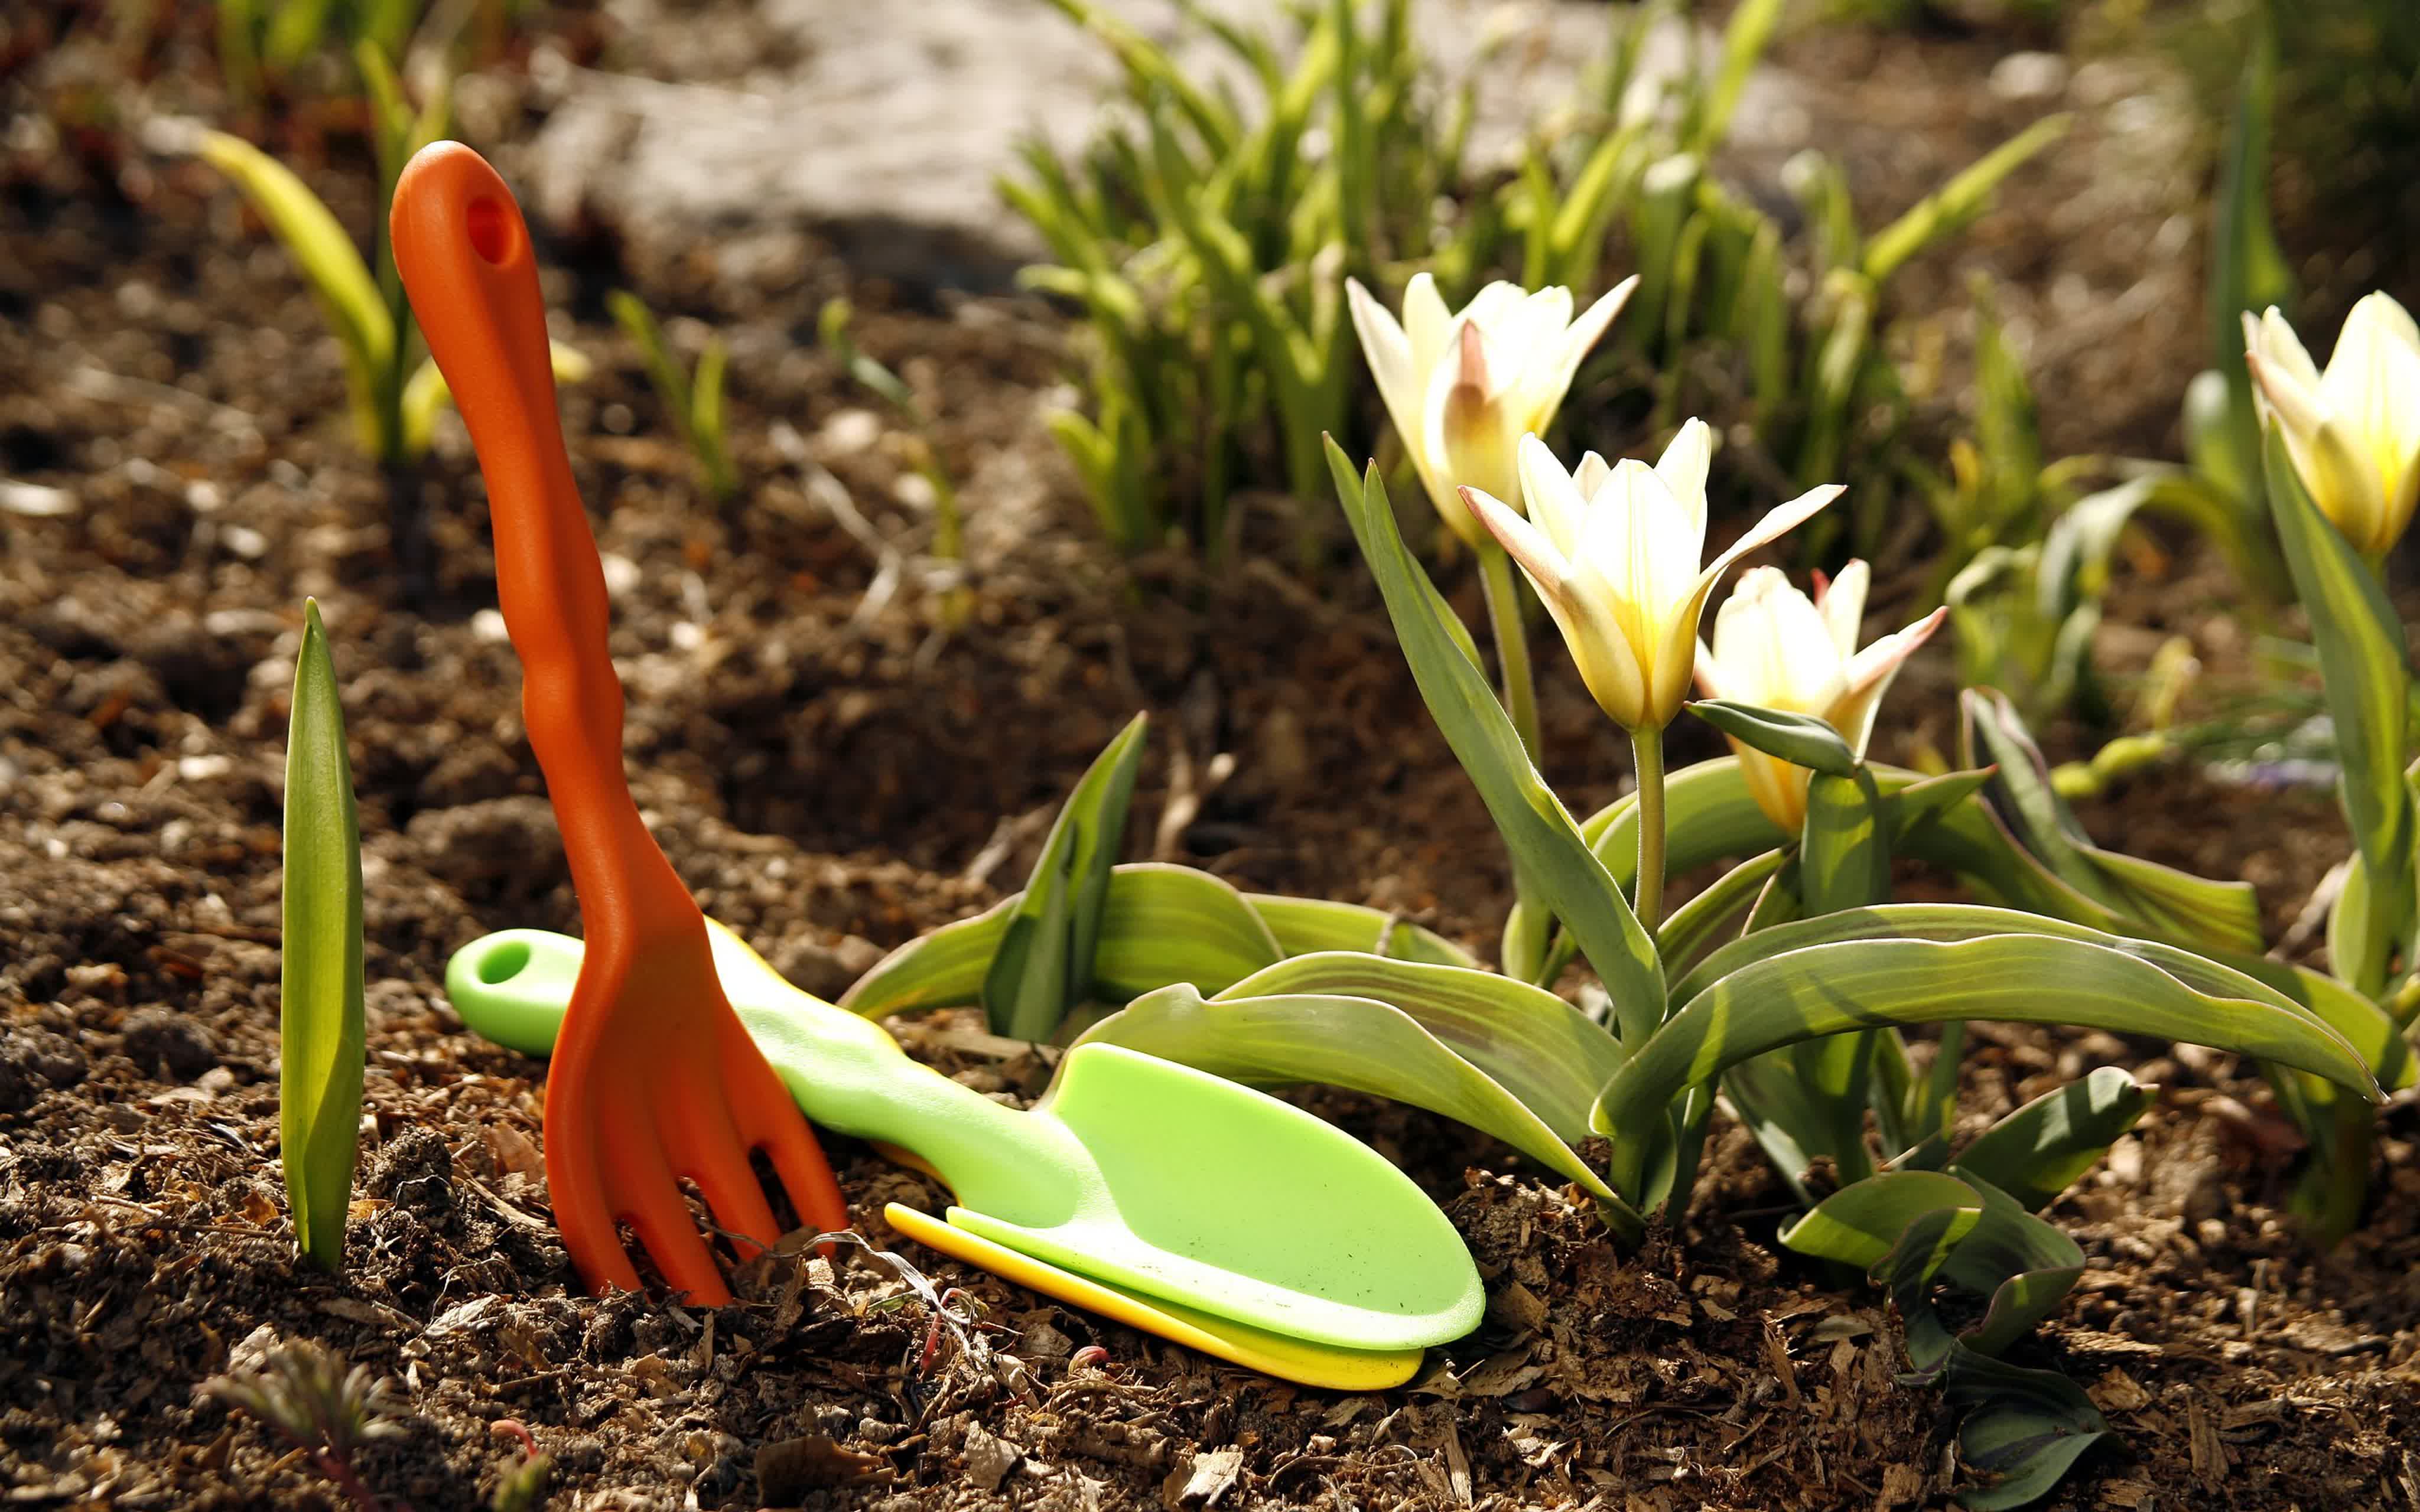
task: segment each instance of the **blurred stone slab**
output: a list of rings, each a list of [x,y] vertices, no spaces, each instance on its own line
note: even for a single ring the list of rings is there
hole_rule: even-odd
[[[594,218],[641,252],[695,244],[701,234],[783,225],[814,227],[869,270],[913,285],[991,287],[1042,250],[1028,227],[1001,203],[995,180],[1015,167],[1017,143],[1032,136],[1070,153],[1093,132],[1116,93],[1118,74],[1108,46],[1037,0],[769,0],[741,21],[621,8],[635,55],[670,78],[564,69],[545,85],[553,108],[520,167],[538,213],[560,229]],[[1471,149],[1481,162],[1510,153],[1539,112],[1572,99],[1606,43],[1616,8],[1598,0],[1414,0],[1415,34],[1442,80],[1459,79],[1485,43]],[[1170,0],[1104,0],[1104,8],[1171,49],[1189,76],[1205,82],[1239,76],[1235,61]],[[1291,35],[1280,0],[1205,0],[1208,9],[1279,36]],[[1740,120],[1788,116],[1788,82],[1764,72],[1752,81]],[[1650,40],[1643,73],[1661,78],[1682,66],[1687,31],[1672,26]],[[755,51],[785,60],[776,67],[747,67],[745,39],[692,35],[701,28],[756,27]]]

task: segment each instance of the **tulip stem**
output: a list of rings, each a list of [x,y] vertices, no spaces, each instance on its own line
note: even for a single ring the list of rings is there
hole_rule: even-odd
[[[1636,890],[1636,911],[1642,925],[1652,933],[1660,925],[1666,872],[1665,757],[1661,727],[1642,726],[1632,732],[1637,798],[1639,854]]]
[[[1482,586],[1503,677],[1503,696],[1507,711],[1533,764],[1540,760],[1540,724],[1532,668],[1527,645],[1519,587],[1509,552],[1491,541],[1478,548]]]

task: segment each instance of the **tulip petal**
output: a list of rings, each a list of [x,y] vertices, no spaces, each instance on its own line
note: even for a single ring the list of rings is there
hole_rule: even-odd
[[[1355,279],[1346,279],[1347,304],[1366,359],[1391,415],[1395,415],[1402,396],[1407,394],[1415,377],[1411,365],[1411,344],[1401,324]],[[1398,429],[1404,428],[1397,416]]]
[[[1521,396],[1530,428],[1542,432],[1550,426],[1575,377],[1578,367],[1623,308],[1639,281],[1635,274],[1597,300],[1559,334],[1551,350],[1531,353]]]
[[[2420,332],[2400,305],[2384,293],[2373,293],[2358,302],[2346,321],[2319,387],[2326,410],[2349,429],[2354,449],[2368,460],[2381,481],[2381,492],[2398,483],[2415,450],[2420,450]]]
[[[1846,688],[1845,659],[1838,653],[1819,609],[1778,568],[1761,566],[1745,572],[1716,612],[1713,642],[1727,670],[1734,697],[1752,703],[1799,713],[1820,713],[1832,705]]]
[[[1846,691],[1826,717],[1860,757],[1865,753],[1882,700],[1905,661],[1932,636],[1948,615],[1947,606],[1936,609],[1925,618],[1879,640],[1856,654],[1846,670]]]
[[[1838,652],[1844,662],[1854,656],[1870,580],[1870,568],[1863,559],[1852,560],[1815,599]]]
[[[1840,486],[1827,484],[1773,510],[1704,570],[1668,621],[1668,627],[1658,649],[1653,671],[1655,699],[1668,699],[1674,711],[1690,675],[1689,660],[1694,656],[1697,627],[1708,596],[1723,574],[1744,555],[1779,537],[1837,499],[1843,490]]]
[[[1713,431],[1702,420],[1692,418],[1683,424],[1653,468],[1690,518],[1692,541],[1689,555],[1693,564],[1702,553],[1706,513],[1706,486],[1710,471]]]
[[[2373,555],[2393,543],[2387,531],[2387,480],[2359,455],[2345,429],[2317,393],[2300,387],[2289,376],[2256,351],[2246,356],[2258,391],[2267,395],[2280,424],[2292,462],[2317,506],[2360,552]]]
[[[1516,455],[1524,509],[1550,541],[1555,550],[1567,561],[1576,553],[1589,513],[1589,491],[1584,483],[1592,461],[1601,471],[1605,463],[1592,453],[1582,460],[1579,479],[1566,473],[1548,447],[1533,434],[1519,441]]]
[[[1574,594],[1569,562],[1541,530],[1497,498],[1480,488],[1466,486],[1457,490],[1471,515],[1492,534],[1528,577],[1550,609],[1568,604]]]
[[[1714,654],[1704,640],[1698,640],[1695,662],[1695,676],[1698,688],[1702,698],[1745,702],[1754,702],[1731,692],[1732,685]]]
[[[2273,304],[2257,321],[2247,311],[2244,316],[2247,352],[2257,354],[2276,372],[2277,377],[2291,381],[2306,393],[2315,395],[2319,392],[2321,376],[2306,348],[2280,311]]]
[[[1406,285],[1404,303],[1404,328],[1408,341],[1411,371],[1424,381],[1450,344],[1453,317],[1449,314],[1432,274],[1423,272],[1415,275]]]
[[[1609,479],[1611,472],[1610,464],[1598,453],[1591,451],[1585,454],[1572,475],[1575,486],[1584,503],[1591,500]]]

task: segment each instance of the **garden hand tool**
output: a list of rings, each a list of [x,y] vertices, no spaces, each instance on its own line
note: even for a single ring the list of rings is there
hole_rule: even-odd
[[[908,1149],[954,1190],[947,1225],[910,1217],[902,1231],[1084,1306],[1096,1304],[1006,1267],[1000,1250],[1100,1287],[1232,1342],[1228,1348],[1186,1341],[1281,1376],[1288,1362],[1240,1356],[1281,1335],[1298,1350],[1411,1351],[1457,1337],[1477,1324],[1484,1298],[1474,1265],[1450,1224],[1404,1174],[1358,1141],[1300,1109],[1207,1073],[1104,1042],[1075,1046],[1039,1106],[1016,1113],[908,1058],[877,1025],[799,992],[720,925],[711,925],[716,967],[749,1029],[818,1125]],[[516,1049],[544,1055],[580,963],[581,943],[547,932],[518,930],[487,936],[458,950],[448,969],[448,998],[473,1028]],[[1319,1365],[1404,1379],[1406,1364],[1326,1357]],[[1174,1338],[1170,1329],[1104,1306],[1100,1310]]]
[[[608,602],[601,568],[559,429],[541,298],[528,231],[509,189],[483,159],[460,144],[438,142],[416,155],[396,183],[391,244],[420,326],[473,439],[491,502],[500,605],[525,674],[524,717],[565,841],[588,946],[567,1005],[545,1099],[545,1154],[552,1208],[567,1248],[592,1288],[638,1288],[639,1278],[616,1231],[627,1221],[669,1285],[711,1306],[730,1296],[676,1183],[693,1180],[721,1227],[752,1245],[770,1247],[780,1231],[750,1162],[752,1151],[766,1151],[805,1222],[828,1231],[846,1226],[846,1207],[811,1131],[721,994],[702,914],[652,839],[629,794],[622,762],[623,691],[607,651]]]

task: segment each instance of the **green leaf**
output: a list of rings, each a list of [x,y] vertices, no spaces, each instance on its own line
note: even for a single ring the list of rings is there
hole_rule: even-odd
[[[1799,857],[1799,894],[1806,912],[1812,915],[1885,902],[1889,892],[1891,855],[1887,839],[1887,815],[1871,775],[1859,767],[1847,777],[1818,772],[1812,777]]]
[[[287,247],[306,278],[346,357],[349,390],[363,434],[374,440],[381,432],[375,403],[381,376],[393,362],[396,336],[394,319],[366,264],[330,209],[287,168],[240,137],[205,130],[195,139],[195,154],[231,179]]]
[[[2223,459],[2223,477],[2236,500],[2257,511],[2260,471],[2260,425],[2251,375],[2245,362],[2244,314],[2291,302],[2291,276],[2274,236],[2268,203],[2270,126],[2275,93],[2276,45],[2270,20],[2264,12],[2255,17],[2253,35],[2219,166],[2219,181],[2213,200],[2206,310],[2207,329],[2224,398],[2223,424],[2213,428],[2211,452]]]
[[[2152,1092],[2119,1068],[2103,1066],[2027,1103],[1996,1122],[1959,1154],[1958,1167],[1993,1184],[2031,1211],[2047,1206],[2104,1155],[2111,1144],[2133,1127],[2152,1100]]]
[[[316,600],[305,600],[305,624],[292,694],[286,780],[280,1011],[280,1117],[284,1170],[299,1246],[313,1265],[333,1273],[341,1269],[360,1125],[365,1053],[363,887],[355,803],[337,685]]]
[[[2068,115],[2046,116],[1965,168],[1868,241],[1862,259],[1863,274],[1879,287],[1908,259],[1969,224],[1988,209],[1998,184],[2023,163],[2067,132],[2072,119]]]
[[[1328,994],[1373,998],[1393,1005],[1517,1097],[1567,1144],[1590,1137],[1589,1114],[1596,1093],[1624,1060],[1619,1045],[1603,1026],[1554,994],[1499,975],[1468,968],[1398,962],[1357,952],[1324,952],[1289,958],[1221,991],[1218,998],[1298,994]]]
[[[1993,764],[1994,776],[1985,790],[1991,811],[2016,842],[2065,883],[2150,934],[2191,949],[2259,951],[2263,947],[2257,897],[2250,884],[2206,879],[2096,846],[2052,783],[2049,765],[2009,699],[1991,688],[1969,688],[1960,696],[1967,764]]]
[[[1854,773],[1858,760],[1836,729],[1819,717],[1728,701],[1701,700],[1684,705],[1689,711],[1725,733],[1763,753],[1824,775],[1847,779]]]
[[[1182,984],[1143,996],[1088,1029],[1080,1041],[1106,1041],[1236,1080],[1265,1086],[1315,1082],[1382,1096],[1435,1112],[1493,1135],[1573,1180],[1619,1211],[1619,1199],[1535,1112],[1401,1010],[1375,999],[1339,994],[1289,993],[1205,998]]]
[[[1984,1198],[1975,1188],[1947,1173],[1919,1170],[1898,1170],[1878,1174],[1840,1188],[1780,1231],[1779,1241],[1793,1251],[1870,1272],[1892,1254],[1916,1217],[1941,1209],[1954,1215],[1941,1230],[1922,1274],[1930,1278],[1947,1251],[1958,1243],[1983,1216]]]
[[[1424,702],[1486,806],[1513,859],[1574,935],[1610,994],[1623,1039],[1642,1039],[1662,1017],[1665,1001],[1663,972],[1653,943],[1561,804],[1532,765],[1513,727],[1479,669],[1455,640],[1433,585],[1402,540],[1381,479],[1374,466],[1357,482],[1344,453],[1330,440],[1326,451],[1346,512],[1378,584]]]
[[[1245,899],[1272,933],[1282,955],[1292,956],[1322,951],[1359,951],[1394,959],[1478,969],[1479,962],[1463,949],[1422,926],[1404,921],[1397,915],[1364,905],[1268,894],[1246,894]]]
[[[1945,942],[1901,935],[1785,948],[1714,978],[1640,1047],[1599,1096],[1590,1125],[1616,1142],[1616,1188],[1634,1192],[1646,1139],[1683,1089],[1712,1081],[1745,1059],[1797,1041],[1847,1031],[1978,1018],[2072,1026],[2202,1043],[2293,1066],[2375,1099],[2375,1086],[2356,1052],[2308,1011],[2245,977],[2167,948],[2112,936],[2097,942],[2040,931],[2043,920],[2009,914],[2009,933]],[[1904,912],[1934,905],[1886,905],[1785,925],[1726,949],[1691,975],[1712,974],[1731,949],[1789,944],[1861,914],[1885,917],[1894,926]]]
[[[1711,156],[1726,140],[1730,118],[1749,77],[1765,52],[1780,22],[1784,8],[1782,0],[1747,0],[1734,10],[1726,26],[1720,63],[1712,85],[1706,91],[1686,139],[1690,151]]]
[[[1674,910],[1658,932],[1659,948],[1669,968],[1683,966],[1714,945],[1714,937],[1755,903],[1759,891],[1792,861],[1791,853],[1780,849],[1766,851],[1725,871],[1722,875]]]
[[[1978,802],[1960,802],[1959,786],[1975,783],[1983,774],[1958,773],[1933,779],[1901,769],[1868,764],[1894,820],[1893,851],[1952,872],[2011,906],[2116,932],[2127,921],[2063,884],[2014,843]],[[1674,772],[1667,779],[1668,870],[1674,875],[1731,856],[1755,854],[1796,840],[1771,824],[1749,794],[1735,757],[1722,757]],[[1617,884],[1631,887],[1637,863],[1636,794],[1626,795],[1587,819],[1581,832]],[[1535,981],[1552,981],[1572,958],[1569,942],[1559,939]]]
[[[2011,1283],[2019,1304],[2037,1304],[2058,1281],[2052,1272],[1995,1273],[1991,1268],[2073,1250],[2072,1244],[1980,1181],[1968,1181],[1985,1203],[1985,1215],[1962,1242],[1948,1244],[1945,1236],[1963,1219],[1963,1209],[1942,1207],[1916,1214],[1879,1269],[1905,1325],[1906,1349],[1916,1371],[1906,1381],[1940,1381],[1950,1405],[1971,1410],[1961,1427],[1961,1450],[1970,1467],[1997,1478],[1992,1487],[1960,1493],[1961,1504],[1978,1512],[2024,1506],[2050,1491],[2082,1455],[2109,1434],[2104,1421],[2079,1386],[2054,1372],[2027,1369],[1996,1359],[1951,1333],[1932,1301],[1930,1282],[1957,1269],[1961,1287],[1989,1286],[1997,1304]],[[1978,1233],[1997,1224],[2009,1227],[1980,1243]]]
[[[1134,863],[1114,869],[1101,909],[1093,995],[1106,1001],[1122,1001],[1172,983],[1187,983],[1214,994],[1281,959],[1282,952],[1271,932],[1249,902],[1223,880],[1205,872],[1163,863]]]
[[[1106,896],[1124,834],[1140,758],[1148,716],[1138,714],[1094,760],[1063,805],[1035,863],[1032,879],[1012,913],[983,988],[983,1001],[992,1033],[1035,1041],[1048,1040],[1067,1012],[1092,998]]]
[[[725,443],[723,393],[729,347],[719,333],[707,339],[696,364],[691,397],[691,436],[709,493],[718,500],[729,500],[737,494],[737,482]]]
[[[1095,996],[1115,1003],[1178,981],[1214,993],[1280,959],[1279,945],[1251,905],[1224,880],[1196,870],[1157,863],[1132,863],[1113,869],[1101,911],[1099,947],[1094,962]],[[870,1018],[980,1003],[987,973],[1025,894],[1019,892],[984,913],[939,928],[892,952],[847,990],[838,1006]]]
[[[1739,1063],[1723,1079],[1723,1088],[1748,1130],[1782,1178],[1803,1200],[1812,1200],[1804,1178],[1817,1158],[1831,1159],[1843,1180],[1854,1182],[1871,1175],[1873,1164],[1865,1137],[1866,1117],[1871,1105],[1871,1073],[1877,1038],[1870,1034],[1845,1034],[1799,1042]]]
[[[1948,1172],[1978,1192],[1985,1202],[1982,1216],[1966,1238],[1950,1250],[1939,1269],[1940,1279],[1988,1300],[1985,1316],[1960,1335],[1961,1344],[1984,1355],[1999,1355],[2056,1309],[2086,1268],[2083,1252],[2064,1232],[2026,1210],[2018,1200],[1959,1163]]]
[[[438,411],[452,401],[451,392],[434,360],[424,361],[404,386],[400,400],[402,448],[407,458],[425,455],[433,440]],[[549,343],[552,376],[559,385],[584,382],[593,371],[593,365],[583,353],[563,343]]]
[[[2366,875],[2365,900],[2375,922],[2360,933],[2373,953],[2361,961],[2335,963],[2339,975],[2371,996],[2382,991],[2390,963],[2382,951],[2410,933],[2415,913],[2413,800],[2402,776],[2410,754],[2410,675],[2402,627],[2377,577],[2313,503],[2273,421],[2264,451],[2269,501],[2298,594],[2310,617],[2341,768],[2340,795]]]

